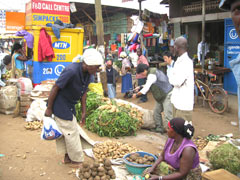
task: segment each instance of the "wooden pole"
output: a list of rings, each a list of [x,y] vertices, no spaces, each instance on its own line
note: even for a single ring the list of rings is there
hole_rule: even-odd
[[[102,13],[101,0],[95,0],[95,13],[96,19],[95,17],[96,21],[95,20],[96,24],[96,28],[97,38],[97,42],[98,46],[103,46],[104,44],[104,35],[103,22]]]
[[[201,59],[202,68],[202,72],[204,71],[205,61],[205,7],[206,3],[205,5],[205,0],[202,0],[202,18],[203,16],[202,23],[202,59],[201,57],[202,61]]]

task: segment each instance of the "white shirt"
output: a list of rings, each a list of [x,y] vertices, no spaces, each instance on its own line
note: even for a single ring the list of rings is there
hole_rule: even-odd
[[[167,76],[169,77],[170,74],[173,68],[175,62],[172,60],[170,65],[167,65]]]
[[[197,50],[198,60],[200,60],[201,59],[202,49],[203,42],[201,41],[198,45],[198,52]],[[209,47],[207,43],[205,41],[204,45],[205,43],[205,57],[206,55],[209,51]]]
[[[146,94],[149,90],[152,84],[156,83],[157,79],[157,76],[154,74],[150,74],[147,76],[147,80],[146,83],[141,91],[139,91],[143,94]]]
[[[191,60],[186,52],[179,57],[175,63],[173,68],[171,72],[168,77],[169,77],[169,81],[174,87],[172,92],[171,101],[175,108],[180,110],[189,111],[193,110],[194,98],[194,80],[193,65],[193,61]]]
[[[7,49],[8,47],[8,42],[6,40],[4,43],[4,48]]]

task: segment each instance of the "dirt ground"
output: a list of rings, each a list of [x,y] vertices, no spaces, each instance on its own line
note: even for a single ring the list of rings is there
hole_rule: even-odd
[[[12,118],[12,116],[0,114],[0,154],[4,154],[2,158],[0,155],[0,180],[50,180],[48,179],[57,180],[73,180],[77,179],[73,173],[71,173],[72,168],[67,165],[61,163],[62,157],[56,153],[56,146],[54,141],[45,141],[40,139],[41,130],[30,131],[24,128],[25,123],[25,119],[20,117],[16,118]],[[209,134],[222,134],[233,133],[234,137],[240,137],[240,131],[238,130],[238,126],[231,125],[231,122],[237,122],[237,112],[232,110],[232,109],[222,115],[214,114],[209,108],[196,105],[194,109],[193,118],[193,123],[196,129],[195,136],[206,136]],[[111,140],[117,141],[126,142],[138,148],[151,153],[156,154],[160,152],[166,140],[166,135],[162,135],[145,130],[141,130],[137,132],[137,136],[125,137]],[[148,103],[137,104],[145,108],[153,109],[155,102],[150,94]],[[88,135],[93,139],[97,141],[102,141],[109,138],[102,138],[88,131],[87,130]],[[129,100],[135,104],[138,100]],[[85,161],[90,161],[92,160],[86,157]],[[236,97],[231,98],[235,102]],[[118,98],[123,95],[118,94]]]

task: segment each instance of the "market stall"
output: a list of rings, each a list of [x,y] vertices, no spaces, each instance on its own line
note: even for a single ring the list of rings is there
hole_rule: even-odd
[[[27,72],[28,76],[32,79],[34,85],[39,84],[45,80],[56,80],[59,76],[63,69],[72,62],[73,58],[79,54],[81,55],[83,52],[83,35],[84,31],[82,28],[74,29],[72,24],[67,24],[70,23],[70,12],[69,3],[52,2],[46,1],[40,1],[33,0],[26,4],[26,29],[28,33],[32,34],[34,38],[33,47],[27,50],[33,51],[33,55],[31,59],[27,62]]]

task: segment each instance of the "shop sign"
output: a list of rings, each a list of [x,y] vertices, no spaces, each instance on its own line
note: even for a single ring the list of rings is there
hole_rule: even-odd
[[[53,43],[53,48],[58,49],[66,49],[70,47],[70,44],[67,42],[61,41],[57,41]]]
[[[58,15],[48,14],[44,14],[32,13],[34,14],[30,14],[26,16],[26,23],[27,27],[29,25],[46,25],[48,23],[53,23],[57,20],[59,19],[60,20],[64,23],[70,23],[70,16],[66,15]]]
[[[46,14],[65,15],[69,15],[70,17],[70,4],[68,3],[54,2],[50,1],[46,1],[32,0],[26,6],[26,13],[39,13]]]
[[[6,12],[6,30],[9,31],[18,31],[24,29],[25,25],[25,13],[17,12]]]
[[[233,39],[233,40],[238,38],[238,34],[236,33],[236,29],[234,28],[230,30],[229,35],[230,38]]]
[[[35,84],[41,83],[42,81],[49,80],[57,80],[62,72],[65,68],[67,66],[72,63],[70,62],[38,62],[34,61],[32,65],[34,69],[32,76],[33,82]]]

